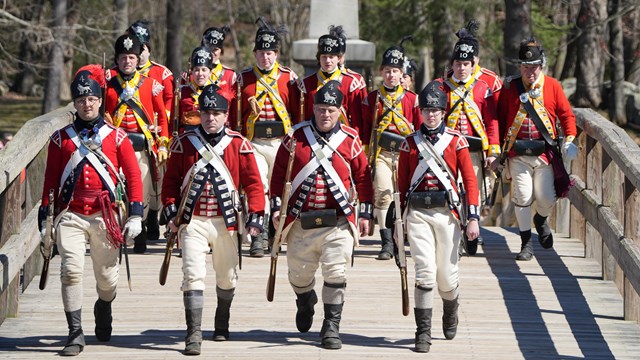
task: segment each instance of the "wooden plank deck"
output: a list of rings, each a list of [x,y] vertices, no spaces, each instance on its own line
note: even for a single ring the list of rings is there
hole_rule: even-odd
[[[375,261],[378,248],[372,240],[364,239],[356,253],[355,266],[348,270],[348,285],[341,329],[343,349],[335,351],[319,348],[318,335],[322,319],[322,306],[318,304],[312,330],[304,335],[295,329],[295,298],[286,278],[286,256],[280,257],[274,303],[267,302],[264,294],[270,260],[245,257],[231,314],[231,340],[226,342],[203,341],[203,358],[256,359],[279,359],[296,357],[302,359],[412,358],[489,359],[638,359],[640,355],[640,324],[623,320],[621,297],[613,282],[600,280],[600,266],[593,260],[583,258],[583,247],[578,240],[557,238],[554,250],[544,250],[535,244],[536,256],[532,262],[515,262],[514,253],[519,250],[519,239],[512,230],[490,227],[483,230],[486,245],[473,257],[464,257],[461,262],[461,294],[460,323],[457,337],[451,341],[444,340],[441,330],[441,302],[437,298],[432,332],[434,339],[430,354],[417,354],[412,351],[415,326],[412,312],[408,317],[402,317],[398,272],[393,261]],[[83,322],[87,345],[80,357],[94,359],[170,359],[183,357],[185,328],[182,296],[179,289],[181,278],[181,260],[174,256],[167,284],[163,287],[158,284],[158,271],[162,260],[163,242],[150,245],[150,254],[130,256],[133,276],[133,293],[127,290],[125,271],[122,267],[119,292],[114,304],[113,338],[107,343],[98,343],[94,337],[92,308],[96,297],[89,256],[86,265]],[[60,295],[59,256],[52,261],[49,283],[45,291],[39,291],[35,282],[20,296],[20,317],[8,319],[0,326],[0,353],[3,359],[53,358],[65,343],[67,330]],[[214,278],[211,270],[207,283],[203,328],[205,340],[212,337],[215,306]],[[409,258],[411,292],[413,264]]]

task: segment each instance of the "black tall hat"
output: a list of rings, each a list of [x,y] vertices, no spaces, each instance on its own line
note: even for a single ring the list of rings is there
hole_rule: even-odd
[[[443,83],[437,80],[433,80],[425,86],[418,96],[419,106],[421,109],[426,108],[436,108],[444,110],[446,106],[448,98],[445,92]]]
[[[329,28],[329,35],[331,35],[338,38],[339,46],[339,50],[338,48],[339,53],[344,54],[346,51],[346,34],[342,25],[331,25]]]
[[[196,47],[192,52],[190,59],[191,68],[192,67],[204,66],[210,69],[214,68],[213,63],[213,57],[209,48],[204,46]]]
[[[126,34],[121,36],[116,40],[114,48],[115,50],[115,55],[117,56],[121,54],[131,54],[140,55],[142,51],[142,45],[140,41],[137,36],[128,34]]]
[[[461,28],[456,34],[459,39],[455,45],[452,53],[451,60],[474,61],[474,57],[479,56],[479,52],[480,48],[479,43],[477,39],[471,31],[466,28]]]
[[[212,51],[218,48],[222,49],[224,40],[225,40],[226,36],[230,31],[229,26],[225,26],[221,27],[210,27],[204,31],[200,45],[209,47]]]
[[[288,32],[288,30],[286,26],[273,27],[266,22],[263,17],[259,17],[256,21],[259,25],[256,35],[254,47],[254,51],[259,50],[270,50],[275,51],[279,50],[280,42],[280,37]]]
[[[314,97],[314,104],[322,104],[335,106],[339,108],[342,104],[343,100],[343,94],[340,89],[341,85],[339,81],[333,80],[327,82],[324,86],[317,91]]]
[[[405,56],[403,44],[406,40],[413,41],[413,35],[403,36],[398,45],[394,45],[390,47],[383,53],[383,57],[381,67],[388,66],[403,69],[405,60]]]
[[[95,80],[90,76],[92,76],[91,72],[87,70],[84,70],[77,73],[75,77],[70,86],[73,101],[74,100],[79,97],[88,96],[94,96],[102,98],[102,90],[100,84]]]
[[[150,41],[151,35],[150,37],[149,22],[146,20],[136,20],[127,30],[127,34],[135,35],[139,39],[142,44],[148,44]]]
[[[520,45],[519,54],[519,58],[523,64],[544,64],[545,60],[545,55],[544,50],[542,46],[535,38],[531,37],[522,41]]]
[[[221,88],[214,84],[211,84],[204,87],[198,99],[199,105],[199,110],[212,110],[229,111],[229,101],[230,99],[229,94],[225,93]]]

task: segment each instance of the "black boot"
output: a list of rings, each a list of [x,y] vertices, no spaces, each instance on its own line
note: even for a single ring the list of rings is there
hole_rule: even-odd
[[[538,235],[538,240],[541,245],[544,249],[548,249],[553,247],[553,236],[550,227],[548,223],[548,217],[544,217],[536,213],[533,218],[533,222],[537,231]]]
[[[109,341],[111,337],[112,329],[112,309],[111,305],[112,301],[107,302],[98,298],[94,306],[95,328],[95,334],[98,341]]]
[[[380,233],[382,246],[380,251],[377,257],[378,260],[390,260],[393,256],[393,229],[380,229]]]
[[[217,306],[215,314],[213,341],[225,341],[229,339],[229,329],[230,309],[234,294],[234,289],[228,290],[224,290],[217,288],[216,290],[219,292],[224,292],[228,294],[225,297],[217,296]]]
[[[417,329],[415,335],[415,352],[426,353],[430,351],[431,341],[431,332],[432,310],[431,308],[427,309],[422,309],[414,308],[414,312],[416,324]]]
[[[183,296],[185,307],[185,316],[187,327],[187,334],[185,338],[185,346],[184,355],[200,355],[201,351],[202,335],[201,327],[203,295],[203,291],[199,290],[195,290],[191,291],[186,291]]]
[[[142,222],[142,230],[140,234],[134,239],[134,248],[133,246],[134,253],[138,254],[142,254],[146,252],[147,246],[146,244],[147,240],[146,220]]]
[[[160,234],[158,218],[158,211],[150,209],[147,216],[146,222],[147,238],[149,239],[156,240],[160,238]]]
[[[81,309],[75,311],[69,312],[65,312],[69,330],[68,337],[66,344],[62,351],[60,353],[61,356],[77,356],[81,352],[82,352],[85,345],[85,341],[81,323]]]
[[[296,303],[297,307],[296,320],[296,325],[299,332],[304,333],[308,332],[312,325],[313,321],[313,317],[315,313],[314,306],[318,300],[317,296],[314,290],[301,294],[296,294],[297,298]]]
[[[263,242],[262,238],[259,234],[258,236],[251,236],[250,255],[252,257],[262,258],[264,255]]]
[[[458,309],[459,305],[458,298],[452,300],[447,300],[443,299],[443,314],[442,321],[443,331],[445,338],[449,340],[453,339],[456,335],[458,323]]]
[[[342,346],[342,342],[339,336],[339,327],[343,305],[344,304],[324,304],[324,319],[320,334],[322,346],[326,349],[340,349]]]
[[[521,243],[521,251],[516,255],[516,260],[525,261],[530,261],[533,256],[533,246],[531,243],[531,230],[526,231],[520,231]]]

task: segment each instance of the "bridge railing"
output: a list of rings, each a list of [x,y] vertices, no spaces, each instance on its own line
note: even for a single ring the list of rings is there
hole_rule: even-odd
[[[19,294],[27,288],[34,277],[40,274],[42,263],[39,247],[40,239],[37,226],[37,214],[42,190],[47,148],[49,136],[56,130],[71,122],[73,106],[70,105],[28,121],[0,153],[0,324],[8,317],[17,316]]]
[[[625,131],[590,109],[574,109],[579,130],[578,145],[580,149],[578,158],[572,162],[572,175],[576,180],[576,186],[570,191],[569,198],[572,206],[563,208],[570,212],[568,228],[570,236],[582,240],[585,247],[585,256],[596,259],[601,265],[603,278],[615,282],[624,300],[624,317],[628,320],[640,321],[640,211],[640,148],[628,135]],[[558,214],[558,219],[563,218],[562,214]]]

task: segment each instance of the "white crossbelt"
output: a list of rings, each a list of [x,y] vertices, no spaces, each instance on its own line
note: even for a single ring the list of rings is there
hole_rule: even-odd
[[[439,166],[434,156],[440,156],[452,140],[454,136],[446,132],[442,134],[434,146],[434,148],[437,152],[437,154],[433,154],[428,148],[420,132],[416,132],[414,136],[419,153],[423,157],[423,161],[418,164],[412,175],[410,191],[411,192],[417,187],[422,180],[428,170],[431,168],[434,174],[443,185],[448,192],[452,194],[452,199],[455,203],[459,201],[459,197],[445,171]]]

